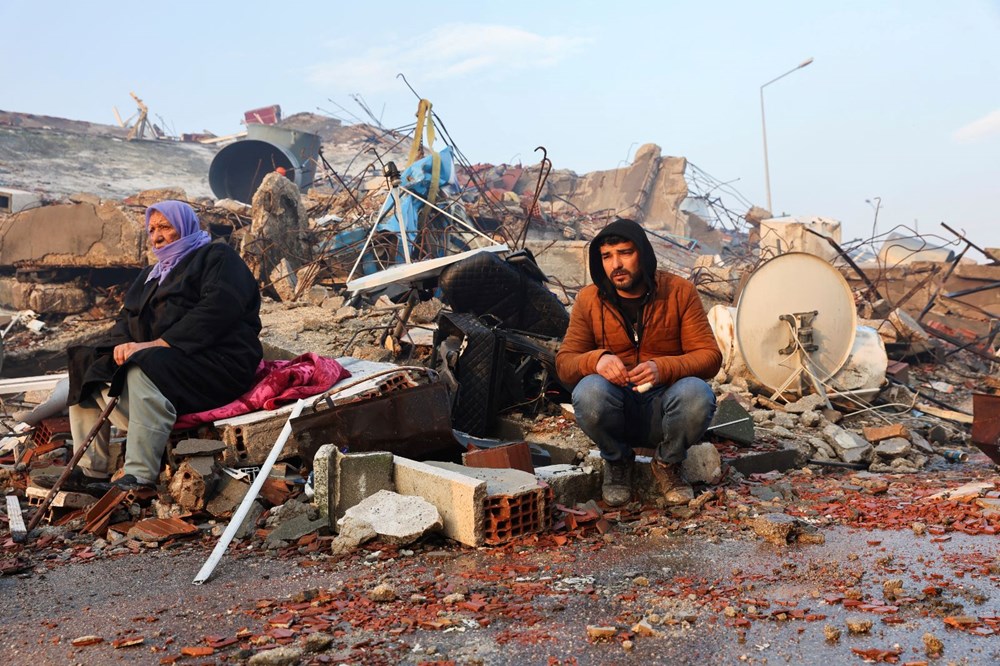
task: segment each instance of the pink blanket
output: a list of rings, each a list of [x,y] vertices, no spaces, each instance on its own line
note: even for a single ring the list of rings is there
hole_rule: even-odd
[[[232,402],[217,408],[197,413],[183,415],[178,418],[174,430],[191,428],[200,424],[240,415],[259,410],[271,410],[282,404],[321,393],[329,389],[342,379],[350,376],[350,372],[333,359],[307,352],[290,361],[261,361],[256,373],[255,384],[250,390]]]

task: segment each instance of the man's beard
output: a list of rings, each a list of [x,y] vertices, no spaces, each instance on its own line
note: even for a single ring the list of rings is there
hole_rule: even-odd
[[[630,273],[629,271],[623,269],[612,272],[611,280],[614,286],[617,290],[626,291],[633,289],[638,281],[638,275]],[[622,278],[625,278],[625,281],[618,281]]]

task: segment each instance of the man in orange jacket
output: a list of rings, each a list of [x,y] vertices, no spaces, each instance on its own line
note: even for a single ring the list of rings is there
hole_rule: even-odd
[[[631,499],[634,447],[656,448],[651,470],[667,504],[683,504],[694,495],[679,469],[689,447],[701,439],[715,413],[715,395],[704,380],[715,376],[723,360],[694,284],[664,271],[657,271],[655,254],[643,228],[632,220],[617,219],[600,231],[590,244],[589,265],[593,283],[580,291],[573,307],[570,323],[556,359],[558,377],[573,388],[574,413],[580,428],[597,444],[606,463],[602,495],[609,506],[623,505]]]

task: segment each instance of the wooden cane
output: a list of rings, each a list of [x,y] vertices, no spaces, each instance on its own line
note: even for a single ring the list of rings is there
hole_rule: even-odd
[[[32,518],[26,530],[28,534],[37,526],[62,486],[74,469],[101,429],[108,421],[111,413],[119,401],[117,396],[109,399],[97,422],[93,427],[83,444],[74,453],[63,472],[50,490]]]

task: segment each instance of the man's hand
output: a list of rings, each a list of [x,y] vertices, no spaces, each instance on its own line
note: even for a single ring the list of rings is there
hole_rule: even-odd
[[[630,383],[634,385],[634,390],[644,384],[649,383],[653,386],[657,385],[659,381],[659,374],[658,369],[654,361],[649,360],[634,367],[628,374],[627,378]]]
[[[619,386],[625,386],[629,383],[628,373],[623,362],[616,355],[610,354],[604,354],[599,360],[596,366],[596,372],[610,382]]]
[[[140,350],[155,347],[169,347],[168,343],[160,338],[149,342],[131,342],[120,344],[114,347],[113,351],[113,355],[115,363],[120,366],[125,364],[132,355]]]

